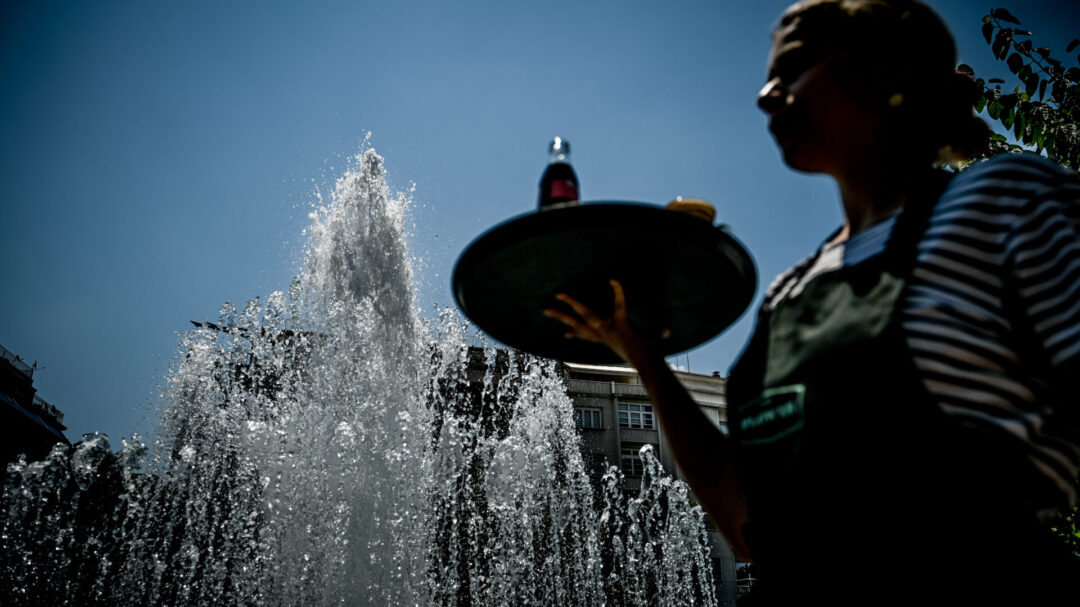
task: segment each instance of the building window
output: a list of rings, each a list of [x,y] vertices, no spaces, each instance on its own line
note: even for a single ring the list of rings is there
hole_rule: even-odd
[[[644,465],[639,455],[639,453],[643,445],[638,444],[632,445],[624,444],[621,450],[621,466],[623,474],[627,477],[638,478],[643,476],[644,470]],[[658,450],[657,446],[653,444],[654,454]]]
[[[652,406],[648,404],[632,403],[619,402],[618,406],[619,426],[625,428],[656,429],[655,419]]]
[[[754,584],[757,580],[752,563],[736,563],[736,573],[738,594],[742,595],[750,592]]]
[[[723,584],[723,563],[722,559],[716,558],[712,558],[711,560],[714,583],[718,586]],[[706,519],[711,518],[706,515]]]
[[[574,416],[576,427],[582,428],[603,429],[601,411],[597,409],[574,409]]]

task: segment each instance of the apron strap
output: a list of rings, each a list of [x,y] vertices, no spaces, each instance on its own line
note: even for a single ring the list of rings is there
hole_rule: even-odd
[[[883,253],[884,260],[897,275],[906,278],[914,267],[919,245],[929,225],[931,217],[942,194],[953,177],[953,173],[937,170],[922,183],[911,195],[897,219]]]

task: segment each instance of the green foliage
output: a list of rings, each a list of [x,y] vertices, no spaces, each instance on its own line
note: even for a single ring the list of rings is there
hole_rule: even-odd
[[[982,92],[976,102],[976,109],[1012,133],[1016,143],[1010,143],[1005,136],[997,134],[992,137],[988,156],[1005,151],[1034,150],[1075,171],[1080,171],[1080,67],[1067,67],[1059,60],[1051,56],[1051,50],[1045,46],[1035,47],[1030,37],[1032,32],[1019,28],[1021,21],[1004,8],[995,8],[983,17],[982,34],[997,60],[1005,62],[1018,83],[1009,91],[1004,80],[997,78],[975,80]],[[1080,39],[1073,39],[1066,48],[1066,53],[1072,53],[1080,43]],[[961,64],[957,69],[975,77],[974,70],[969,66]]]
[[[1080,171],[1080,67],[1067,67],[1052,55],[1047,46],[1034,47],[1030,31],[1019,28],[1021,21],[1004,8],[995,8],[982,18],[982,34],[997,60],[1004,61],[1019,83],[1009,92],[1003,89],[1005,81],[999,78],[974,79],[982,91],[975,104],[976,111],[985,114],[1011,132],[1018,143],[1010,143],[1004,135],[994,133],[987,155],[1032,149],[1075,171]],[[1080,559],[1080,508],[1061,514],[1050,526],[1069,548]],[[1065,53],[1072,53],[1080,44],[1080,39],[1073,39],[1065,48]],[[974,69],[962,63],[957,69],[975,78]],[[1075,58],[1080,66],[1080,54]]]
[[[1080,507],[1069,512],[1061,514],[1056,521],[1052,524],[1052,528],[1057,534],[1071,548],[1073,555],[1080,559]]]

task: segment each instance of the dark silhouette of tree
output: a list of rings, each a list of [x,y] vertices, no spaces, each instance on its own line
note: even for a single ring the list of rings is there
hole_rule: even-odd
[[[1015,85],[999,78],[974,78],[982,91],[976,102],[976,109],[1012,133],[1015,144],[1002,134],[993,134],[988,155],[1026,150],[1042,153],[1052,160],[1075,171],[1080,170],[1080,61],[1080,55],[1075,57],[1077,65],[1071,66],[1051,55],[1051,49],[1046,46],[1035,46],[1031,38],[1033,32],[1020,28],[1021,21],[1005,8],[995,8],[983,17],[982,33],[995,58],[1006,63],[1015,80]],[[1080,44],[1080,39],[1074,39],[1064,48],[1067,54],[1074,52]],[[975,77],[974,69],[962,63],[957,69]]]

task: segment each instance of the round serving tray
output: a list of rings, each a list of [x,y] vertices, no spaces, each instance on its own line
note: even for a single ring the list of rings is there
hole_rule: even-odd
[[[544,308],[569,308],[554,298],[557,293],[566,293],[585,303],[600,316],[610,316],[614,302],[609,280],[618,279],[624,287],[630,324],[645,334],[660,335],[666,328],[671,334],[661,342],[666,356],[685,351],[713,338],[735,322],[750,305],[756,289],[756,272],[751,257],[725,227],[717,227],[698,217],[642,203],[600,201],[536,212],[510,219],[477,238],[458,259],[451,282],[455,298],[465,315],[493,338],[513,348],[563,361],[594,364],[620,361],[606,346],[565,337],[566,325],[543,315]]]

